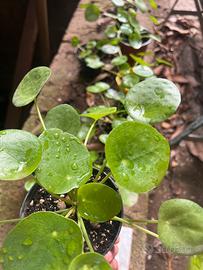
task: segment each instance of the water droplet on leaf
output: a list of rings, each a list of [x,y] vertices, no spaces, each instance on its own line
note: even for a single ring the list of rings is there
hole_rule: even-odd
[[[23,245],[27,246],[31,246],[33,243],[31,239],[26,239],[23,241]]]
[[[71,167],[73,170],[77,170],[78,169],[78,165],[75,163],[73,163]]]

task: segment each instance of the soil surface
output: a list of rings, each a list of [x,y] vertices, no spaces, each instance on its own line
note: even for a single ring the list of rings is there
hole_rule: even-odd
[[[20,216],[25,217],[35,212],[42,211],[56,211],[68,209],[68,207],[63,200],[67,195],[60,195],[59,198],[54,197],[41,187],[39,185],[35,185],[30,191],[25,199],[21,211]],[[85,220],[84,221],[85,226],[93,247],[95,251],[104,255],[110,250],[112,249],[113,245],[117,238],[120,231],[121,227],[119,222],[111,221],[106,222],[102,223],[95,223]],[[107,179],[106,184],[115,190],[119,190],[115,186],[112,181],[108,180]],[[84,250],[86,251],[90,251],[85,243]],[[102,174],[100,180],[104,178],[106,174]],[[72,216],[73,219],[76,220],[76,216]],[[118,216],[122,216],[121,212]]]

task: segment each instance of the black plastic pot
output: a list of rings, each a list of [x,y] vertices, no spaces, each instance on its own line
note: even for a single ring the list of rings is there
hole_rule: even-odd
[[[98,252],[104,255],[113,248],[114,244],[118,237],[122,226],[121,222],[114,221],[106,222],[98,224],[91,223],[84,219],[85,226],[88,233],[89,237],[96,252]],[[20,211],[20,217],[25,217],[34,212],[41,211],[54,211],[58,210],[54,201],[57,199],[53,199],[50,194],[43,189],[43,188],[36,184],[31,189],[27,194],[22,204]],[[39,204],[40,207],[33,209],[32,202],[36,201],[40,201],[39,196],[41,192],[49,198],[47,203],[45,199],[45,206]],[[118,188],[115,183],[112,177],[111,177],[104,183],[118,192]],[[108,239],[107,243],[103,246],[101,245],[102,237],[107,237]],[[94,168],[93,172],[94,176],[97,174],[98,170]],[[123,209],[117,216],[122,217],[123,213]],[[101,177],[104,178],[108,173],[104,172]],[[86,245],[85,250],[86,251],[88,250]],[[44,208],[40,209],[41,205]]]

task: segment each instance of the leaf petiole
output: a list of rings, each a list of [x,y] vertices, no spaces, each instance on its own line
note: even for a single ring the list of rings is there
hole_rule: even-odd
[[[130,226],[142,231],[143,232],[157,238],[159,238],[159,235],[151,231],[140,226],[134,223],[136,222],[133,220],[129,220],[121,218],[120,218],[116,216],[117,217],[112,218],[112,220],[122,222],[120,223],[125,223],[129,225],[130,225]],[[145,222],[147,221],[146,219]]]
[[[37,102],[36,97],[34,100],[35,107],[40,121],[42,125],[44,131],[47,130],[44,122],[39,108]]]

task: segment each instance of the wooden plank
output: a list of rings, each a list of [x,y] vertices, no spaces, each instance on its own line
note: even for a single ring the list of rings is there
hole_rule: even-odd
[[[5,124],[5,128],[14,128],[19,127],[20,122],[20,118],[22,110],[21,108],[17,108],[13,106],[11,101],[15,89],[23,77],[30,69],[32,65],[33,56],[35,48],[35,45],[37,37],[38,28],[37,23],[35,3],[35,0],[29,0],[23,29],[20,42],[18,55],[16,65],[14,77],[13,82],[13,91],[11,91],[9,104],[8,106],[6,119]]]
[[[50,49],[49,30],[48,23],[47,4],[47,0],[36,0],[36,8],[38,24],[39,40],[40,54],[40,58],[42,62],[44,65],[48,65],[50,61]]]

